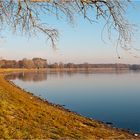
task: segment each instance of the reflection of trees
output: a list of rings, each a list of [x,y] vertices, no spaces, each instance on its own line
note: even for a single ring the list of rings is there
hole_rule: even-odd
[[[16,74],[9,74],[11,75],[7,75],[6,78],[6,79],[11,80],[11,79],[14,80],[17,78]]]
[[[93,74],[97,73],[101,74],[105,73],[110,74],[108,73],[120,74],[127,73],[130,71],[126,69],[123,70],[117,69],[104,70],[106,69],[98,70],[100,69],[95,70],[91,69],[93,70],[86,70],[82,69],[84,70],[76,70],[60,71],[48,71],[50,72],[44,71],[30,72],[14,73],[10,75],[7,75],[7,79],[10,80],[21,79],[19,80],[26,81],[33,81],[35,82],[40,81],[47,80],[47,78],[48,74],[51,78],[58,78],[62,79],[66,76],[67,76],[71,77],[76,75],[77,74],[83,74],[87,76],[87,75],[91,74],[95,73]]]
[[[33,82],[40,81],[47,80],[47,73],[45,72],[25,72],[21,73],[17,73],[13,74],[7,76],[8,79],[10,79],[14,80],[18,78],[19,79],[23,81],[35,81]]]

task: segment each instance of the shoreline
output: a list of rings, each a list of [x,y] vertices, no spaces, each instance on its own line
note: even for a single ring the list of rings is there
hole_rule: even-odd
[[[136,139],[140,138],[139,136],[135,137],[135,135],[130,131],[113,127],[110,125],[108,125],[100,121],[94,120],[83,116],[63,107],[63,106],[51,103],[48,101],[36,96],[32,93],[26,91],[20,87],[16,85],[12,82],[6,79],[6,75],[12,72],[25,72],[36,71],[34,70],[21,70],[23,69],[17,70],[12,69],[8,70],[1,70],[0,68],[0,82],[2,82],[8,85],[6,92],[10,87],[16,91],[16,89],[19,93],[22,92],[21,97],[23,96],[29,97],[29,101],[33,101],[33,103],[37,103],[38,105],[46,107],[50,107],[52,111],[56,111],[60,113],[57,114],[57,112],[54,116],[59,118],[60,120],[58,121],[64,121],[62,120],[66,118],[62,118],[60,119],[58,115],[61,115],[61,112],[65,117],[65,114],[68,115],[68,120],[72,118],[70,117],[74,117],[75,119],[71,121],[71,125],[75,125],[75,120],[77,124],[78,123],[77,120],[81,122],[80,123],[84,121],[84,123],[79,125],[77,128],[85,127],[86,129],[90,129],[89,130],[86,137],[86,132],[84,128],[85,135],[83,131],[83,130],[78,131],[76,136],[74,137],[69,134],[63,135],[65,136],[60,136],[59,134],[51,136],[50,137],[48,133],[45,137],[46,138],[50,138],[54,137],[61,138],[76,138],[80,139],[85,138],[89,139],[94,138],[92,139],[101,138],[110,139],[115,138],[119,139],[123,138],[125,139],[127,138],[132,139]],[[102,129],[97,133],[96,133],[93,131],[90,130],[97,127],[98,129]],[[33,136],[32,134],[32,138],[37,138],[36,136],[34,137],[35,133]],[[68,131],[73,131],[70,129],[68,129]],[[20,138],[25,138],[23,137],[17,137]],[[39,137],[40,138],[44,138],[44,137]],[[0,137],[1,139],[1,135],[0,133]],[[9,94],[11,92],[10,90]],[[15,96],[17,96],[16,93]],[[24,102],[24,100],[21,101]],[[44,108],[43,111],[45,111]],[[42,125],[39,123],[38,123],[38,124]],[[2,87],[1,85],[0,88]],[[14,94],[13,91],[12,93]],[[39,108],[34,108],[37,109]],[[38,111],[40,110],[35,110]],[[96,124],[97,126],[94,125]],[[60,128],[62,127],[61,125]],[[80,133],[79,135],[77,134]],[[84,135],[82,136],[83,133]],[[15,137],[10,137],[13,138]],[[56,122],[57,124],[57,121]],[[66,128],[67,130],[67,127]]]

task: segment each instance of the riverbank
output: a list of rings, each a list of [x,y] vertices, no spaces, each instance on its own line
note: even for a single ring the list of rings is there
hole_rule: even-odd
[[[68,139],[97,139],[101,138],[108,139],[116,139],[114,138],[123,139],[130,139],[139,138],[127,132],[123,131],[119,129],[113,128],[102,123],[97,121],[91,120],[69,111],[61,107],[53,105],[36,97],[31,94],[24,91],[6,80],[4,74],[11,72],[21,71],[23,70],[0,69],[0,101],[1,99],[0,106],[0,138],[10,139],[15,138],[21,139],[22,138],[38,138],[43,139],[48,138],[55,139],[59,138]],[[28,69],[23,71],[29,71]]]

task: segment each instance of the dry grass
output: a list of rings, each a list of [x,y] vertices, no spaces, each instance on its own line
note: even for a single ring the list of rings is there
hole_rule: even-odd
[[[30,94],[11,84],[4,79],[4,73],[15,71],[11,69],[5,70],[0,69],[0,125],[0,138],[9,139],[24,139],[28,138],[29,139],[33,138],[40,139],[47,139],[45,138],[58,139],[62,138],[65,139],[97,139],[101,138],[108,139],[132,139],[137,138],[133,136],[133,135],[118,129],[112,128],[101,123],[96,121],[85,118],[81,116],[65,110],[64,108],[57,107]],[[15,70],[18,71],[20,70]]]

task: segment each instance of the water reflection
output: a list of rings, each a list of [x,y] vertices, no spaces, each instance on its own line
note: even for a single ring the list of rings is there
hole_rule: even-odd
[[[45,72],[41,72],[37,71],[39,72],[29,72],[15,73],[12,74],[7,76],[8,79],[13,79],[11,80],[19,79],[26,82],[27,81],[34,81],[35,82],[47,80],[47,73]]]
[[[26,72],[14,73],[7,75],[8,80],[9,79],[16,80],[14,79],[19,79],[23,81],[32,81],[37,82],[47,80],[47,76],[48,74],[53,76],[54,75],[56,77],[62,78],[66,75],[70,77],[75,76],[73,75],[79,74],[79,73],[84,75],[87,76],[91,74],[106,74],[104,73],[110,74],[108,73],[113,74],[124,74],[132,72],[132,71],[125,69],[127,70],[122,70],[112,69],[108,70],[110,69],[104,70],[105,69],[101,70],[103,69],[99,70],[100,69],[96,70],[88,70],[82,69],[84,70],[74,70],[58,71],[60,70],[56,71],[58,70],[54,71],[56,70],[50,71],[42,71]]]

